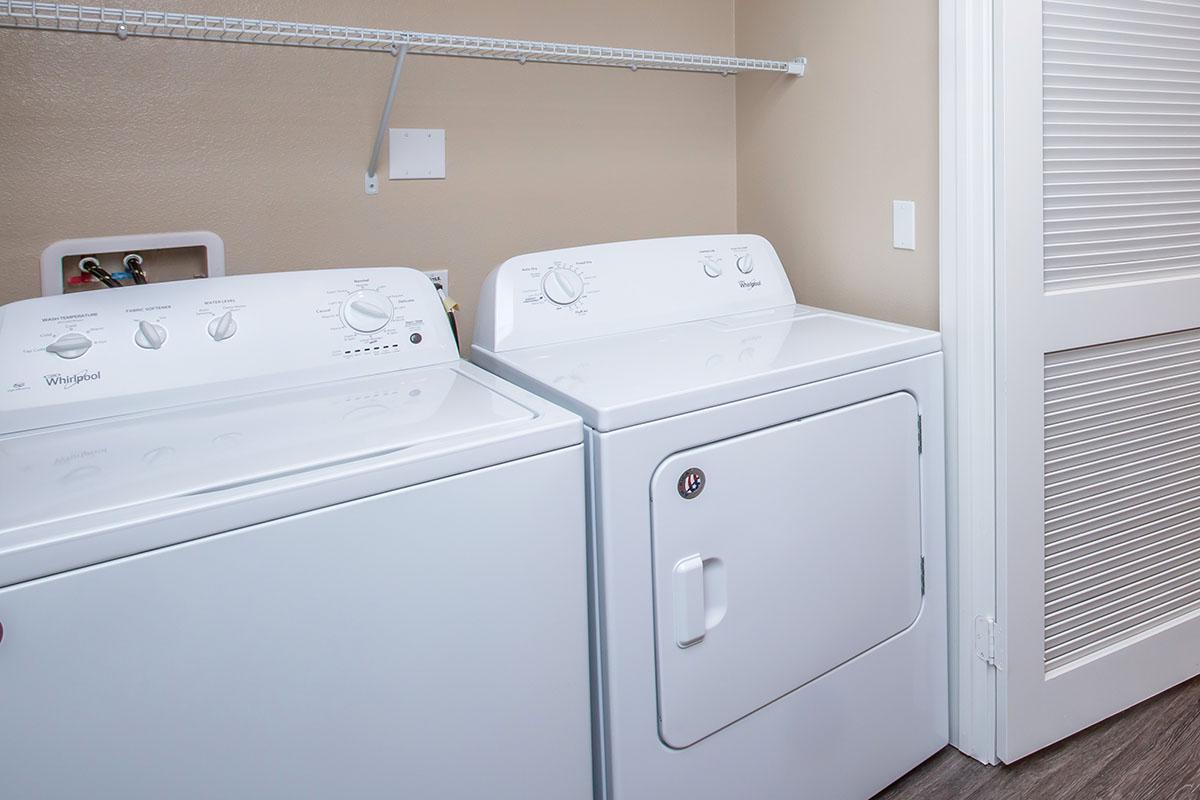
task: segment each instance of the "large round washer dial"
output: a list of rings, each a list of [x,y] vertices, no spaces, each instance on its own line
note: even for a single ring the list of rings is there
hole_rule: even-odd
[[[354,330],[363,333],[370,333],[380,330],[392,320],[393,307],[389,299],[378,292],[370,290],[360,290],[350,295],[342,306],[341,315],[345,323]]]
[[[542,279],[542,289],[545,296],[552,302],[558,305],[569,305],[580,299],[584,291],[584,282],[582,277],[572,270],[558,267],[550,269]]]

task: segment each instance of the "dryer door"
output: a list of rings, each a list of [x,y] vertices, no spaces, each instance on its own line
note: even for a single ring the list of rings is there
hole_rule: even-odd
[[[922,607],[923,582],[917,402],[910,394],[899,393],[676,454],[659,465],[651,485],[660,731],[664,744],[684,748],[777,700],[911,626]]]

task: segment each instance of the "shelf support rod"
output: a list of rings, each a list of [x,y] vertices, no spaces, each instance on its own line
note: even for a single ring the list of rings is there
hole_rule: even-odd
[[[365,190],[368,195],[378,195],[379,187],[378,168],[383,142],[388,133],[389,123],[398,86],[405,58],[410,45],[406,42],[396,46],[393,52],[395,62],[389,88],[365,176]]]

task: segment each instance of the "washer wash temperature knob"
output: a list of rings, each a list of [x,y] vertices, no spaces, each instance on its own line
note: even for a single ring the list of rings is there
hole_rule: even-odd
[[[556,267],[550,269],[542,279],[542,289],[544,294],[551,302],[561,306],[569,305],[580,299],[584,291],[584,283],[582,277],[572,270]]]
[[[77,333],[68,333],[59,338],[44,349],[48,352],[64,359],[74,359],[83,355],[92,347],[92,342],[87,336]]]

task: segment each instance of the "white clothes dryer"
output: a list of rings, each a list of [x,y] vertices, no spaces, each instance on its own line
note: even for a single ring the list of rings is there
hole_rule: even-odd
[[[598,797],[620,800],[659,798],[864,800],[943,747],[948,739],[942,367],[939,334],[798,305],[775,250],[760,236],[728,235],[625,242],[522,255],[500,265],[485,281],[472,352],[474,362],[582,416],[586,427],[592,569],[595,737]]]

